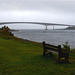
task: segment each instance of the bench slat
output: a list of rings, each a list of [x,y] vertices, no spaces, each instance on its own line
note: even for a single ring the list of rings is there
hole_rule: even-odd
[[[59,54],[59,52],[51,50],[46,50],[49,52],[56,53],[54,54]]]
[[[50,47],[46,47],[47,51],[48,50],[58,51],[58,49],[56,48]]]
[[[48,44],[45,43],[46,46],[50,46],[53,47],[58,48],[58,46],[56,46]]]

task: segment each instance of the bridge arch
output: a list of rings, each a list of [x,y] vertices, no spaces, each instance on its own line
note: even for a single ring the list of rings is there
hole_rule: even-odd
[[[46,27],[45,29],[47,30],[47,26],[53,26],[53,30],[54,28],[54,26],[75,26],[73,25],[61,24],[51,23],[39,22],[0,22],[0,25],[9,24],[33,24],[42,25]]]

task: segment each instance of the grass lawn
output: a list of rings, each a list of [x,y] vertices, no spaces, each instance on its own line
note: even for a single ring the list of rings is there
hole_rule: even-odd
[[[57,55],[54,55],[52,58],[48,56],[45,57],[41,54],[43,53],[43,49],[42,44],[37,43],[29,41],[24,41],[13,36],[5,35],[0,33],[0,75],[75,75],[75,50],[70,53],[70,58],[69,56],[70,60],[69,58],[70,63],[68,64],[60,64],[55,61],[55,60],[57,57]]]

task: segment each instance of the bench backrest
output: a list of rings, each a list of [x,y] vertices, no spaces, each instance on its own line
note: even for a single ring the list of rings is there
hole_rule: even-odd
[[[61,52],[61,45],[56,46],[48,44],[47,45],[44,41],[43,44],[44,50],[51,50]]]

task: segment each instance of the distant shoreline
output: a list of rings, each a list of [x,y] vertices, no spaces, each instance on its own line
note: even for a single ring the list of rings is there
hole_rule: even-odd
[[[57,30],[75,30],[75,29],[54,29]]]
[[[18,31],[20,30],[16,30],[12,29],[9,31]]]

